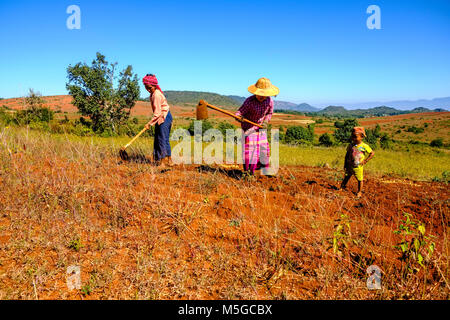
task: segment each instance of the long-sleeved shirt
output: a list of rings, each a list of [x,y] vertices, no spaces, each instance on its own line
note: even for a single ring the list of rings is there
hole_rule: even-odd
[[[155,92],[151,94],[150,100],[152,105],[153,115],[152,119],[149,122],[150,125],[161,124],[164,122],[167,115],[169,111],[169,106],[165,97],[161,91],[159,90],[155,90]]]
[[[262,103],[254,95],[246,99],[235,115],[242,116],[247,119],[253,122],[257,123],[261,125],[265,122],[269,122],[272,116],[274,108],[274,103],[271,97],[266,98]],[[242,122],[241,126],[244,131],[251,129],[258,129],[258,127],[250,124],[246,122]]]

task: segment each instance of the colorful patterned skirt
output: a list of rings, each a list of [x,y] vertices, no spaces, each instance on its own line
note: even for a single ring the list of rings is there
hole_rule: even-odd
[[[244,171],[248,171],[253,175],[254,171],[263,168],[269,168],[270,149],[267,137],[267,133],[264,129],[263,131],[257,131],[244,136],[245,138],[243,149]]]

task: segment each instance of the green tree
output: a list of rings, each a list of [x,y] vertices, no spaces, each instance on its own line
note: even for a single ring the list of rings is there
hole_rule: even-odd
[[[382,133],[380,139],[380,145],[382,149],[390,149],[392,146],[392,140],[387,133]]]
[[[430,144],[431,147],[436,147],[440,148],[443,147],[444,143],[443,145],[443,138],[439,138],[432,140]]]
[[[25,100],[25,104],[26,108],[22,110],[17,111],[14,118],[17,124],[29,124],[35,122],[48,122],[53,119],[54,113],[52,110],[44,106],[45,101],[40,93],[29,88],[29,93]]]
[[[201,120],[202,124],[202,134],[203,134],[208,130],[214,128],[213,124],[210,121],[206,120]],[[191,121],[189,125],[188,130],[191,136],[194,136],[194,129],[195,122],[193,121],[195,120]]]
[[[329,147],[333,145],[333,143],[331,135],[327,133],[323,133],[319,138],[319,144],[324,146]]]
[[[124,123],[128,120],[131,109],[140,95],[139,85],[137,75],[133,74],[131,64],[119,74],[118,80],[115,75],[116,63],[110,64],[101,53],[97,53],[96,57],[91,66],[80,62],[73,66],[69,65],[67,71],[69,80],[66,87],[73,99],[73,103],[80,111],[82,115],[90,117],[93,130],[97,132],[102,132],[106,130],[116,133],[119,125]],[[113,87],[117,84],[116,88]]]
[[[300,126],[291,126],[287,128],[286,133],[284,138],[286,143],[301,144],[311,144],[314,138],[314,126],[308,126],[308,128],[307,128]]]
[[[346,143],[350,141],[351,134],[353,127],[358,126],[358,123],[356,119],[347,119],[343,121],[345,122],[337,121],[336,121],[334,125],[336,128],[334,135],[336,141],[342,143]]]
[[[217,129],[220,130],[224,137],[226,136],[226,130],[229,129],[236,130],[236,126],[228,122],[224,121],[223,121],[218,124]]]

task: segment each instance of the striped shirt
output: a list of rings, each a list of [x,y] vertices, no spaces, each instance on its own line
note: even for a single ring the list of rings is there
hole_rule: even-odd
[[[261,125],[265,122],[269,122],[272,116],[274,108],[274,103],[271,97],[266,98],[262,103],[254,95],[246,99],[235,115],[242,116],[247,119],[253,122],[257,123]],[[243,121],[241,124],[242,130],[246,131],[251,128],[255,129],[259,129],[259,128]]]

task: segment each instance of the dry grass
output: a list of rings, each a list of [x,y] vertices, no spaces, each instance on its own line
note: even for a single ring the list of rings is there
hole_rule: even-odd
[[[341,174],[333,170],[307,167],[284,167],[276,178],[242,179],[228,171],[213,168],[179,167],[163,172],[145,162],[121,162],[117,156],[118,146],[87,139],[74,140],[18,129],[0,128],[0,299],[262,299],[449,299],[448,186],[441,183],[396,181],[392,183],[369,175],[365,198],[356,201],[351,191],[335,191]],[[400,238],[392,232],[397,228],[403,212],[411,213],[414,218],[425,223],[427,232],[435,236],[436,251],[423,269],[402,278],[398,252],[393,247]],[[339,254],[330,249],[337,220],[343,212],[350,218],[351,233],[346,239],[349,245]],[[383,271],[381,291],[367,291],[365,269],[371,264],[377,264]],[[71,265],[81,265],[83,290],[68,291],[66,285],[66,268]],[[151,148],[143,145],[140,150],[146,152]]]

